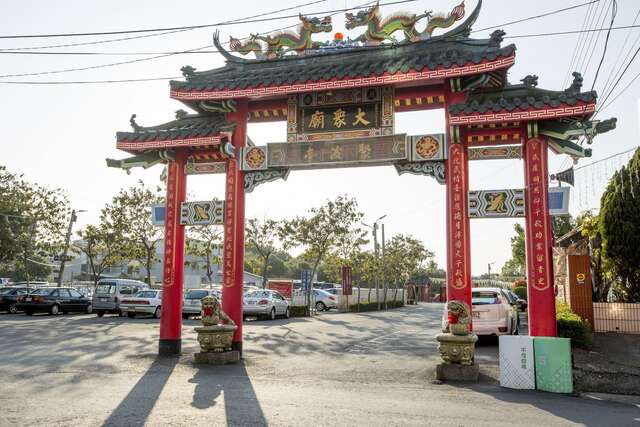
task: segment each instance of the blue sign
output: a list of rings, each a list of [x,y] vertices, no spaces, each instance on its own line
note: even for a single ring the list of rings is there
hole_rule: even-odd
[[[549,211],[550,215],[567,215],[568,213],[570,189],[569,187],[550,187],[548,190],[548,201]]]
[[[165,205],[154,205],[156,206],[152,206],[152,223],[157,226],[164,226],[166,209]]]
[[[312,275],[312,271],[307,269],[303,269],[301,273],[301,282],[302,288],[303,290],[307,290],[310,288],[312,280],[311,273]]]

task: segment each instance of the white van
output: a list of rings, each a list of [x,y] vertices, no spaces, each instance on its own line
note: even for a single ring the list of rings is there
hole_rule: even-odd
[[[114,313],[123,316],[120,307],[120,303],[123,298],[134,295],[140,291],[150,289],[149,285],[141,281],[125,279],[101,279],[98,283],[92,298],[93,311],[101,318],[106,313]]]

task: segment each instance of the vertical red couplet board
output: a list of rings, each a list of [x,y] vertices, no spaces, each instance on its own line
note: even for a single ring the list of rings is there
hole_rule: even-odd
[[[176,155],[176,161],[168,163],[165,223],[163,277],[162,309],[160,324],[159,354],[168,356],[180,354],[181,350],[182,304],[183,288],[184,257],[185,227],[180,224],[180,207],[186,196],[186,179],[185,168],[187,153],[179,151]]]
[[[552,255],[553,237],[548,205],[548,153],[546,140],[536,138],[527,140],[524,146],[526,201],[526,222],[525,226],[529,324],[529,336],[549,336],[553,337],[557,335],[555,308],[555,296],[553,284]]]
[[[470,242],[469,238],[470,228],[468,213],[468,162],[466,144],[460,143],[455,143],[449,145],[446,173],[447,239],[447,301],[456,300],[465,302],[471,309],[471,282],[470,259]]]
[[[228,160],[227,165],[225,195],[225,215],[224,238],[223,267],[223,293],[222,298],[223,310],[235,322],[238,327],[234,334],[233,345],[234,350],[242,351],[243,293],[244,271],[245,192],[244,187],[244,174],[238,167],[240,148],[244,146],[246,142],[248,114],[248,103],[247,99],[237,100],[237,111],[228,114],[228,120],[237,122],[233,133],[232,142],[235,148],[236,158]]]

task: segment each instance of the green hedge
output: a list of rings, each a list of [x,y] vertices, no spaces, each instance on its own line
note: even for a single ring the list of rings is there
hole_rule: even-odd
[[[515,288],[514,287],[513,291],[518,297],[522,299],[527,300],[527,290],[526,286],[519,286]]]
[[[556,314],[558,334],[559,337],[570,338],[572,346],[575,347],[585,349],[590,349],[592,345],[592,331],[591,326],[588,321],[583,319],[572,311],[566,303],[557,300],[556,305]]]
[[[295,317],[308,317],[308,311],[306,306],[291,306],[289,307],[290,311],[290,316]]]
[[[356,312],[358,311],[362,312],[373,311],[378,311],[378,306],[377,302],[368,302],[366,303],[354,304],[350,305],[350,311]],[[403,307],[404,305],[403,301],[387,301],[387,308],[391,309],[392,308],[396,308]],[[384,309],[384,304],[385,303],[381,302],[381,308]]]

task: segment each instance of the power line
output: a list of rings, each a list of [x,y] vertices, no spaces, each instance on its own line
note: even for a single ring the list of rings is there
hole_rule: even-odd
[[[605,161],[609,160],[615,157],[640,149],[640,146],[636,147],[629,149],[609,156],[604,158],[582,166],[575,168],[574,167],[574,172],[578,170],[586,168],[602,162]]]
[[[197,28],[187,28],[185,29],[181,29],[152,34],[121,38],[88,42],[83,42],[67,44],[62,44],[42,46],[26,47],[8,48],[0,49],[0,51],[16,51],[42,49],[79,46],[100,44],[146,38],[189,31]],[[220,23],[223,24],[232,24],[242,20],[256,18],[303,7],[325,1],[327,0],[320,0],[307,3],[300,4],[286,8],[263,13]]]
[[[35,38],[69,37],[90,36],[115,35],[122,34],[132,34],[148,32],[162,32],[171,31],[190,30],[225,25],[238,24],[257,21],[248,21],[251,19],[263,16],[290,10],[296,8],[325,2],[328,0],[316,0],[307,3],[261,14],[232,21],[225,21],[217,23],[197,25],[174,27],[157,28],[115,31],[88,32],[84,33],[69,33],[47,34],[13,35],[0,35],[0,39],[12,39]],[[277,17],[271,19],[283,19]]]
[[[174,27],[154,28],[130,30],[75,33],[41,34],[23,35],[10,35],[0,36],[0,39],[44,38],[62,37],[98,36],[107,35],[132,34],[150,32],[161,32],[168,31],[189,30],[214,27],[220,26],[262,22],[292,18],[296,18],[300,15],[297,14],[293,15],[286,15],[268,18],[253,19],[253,17],[236,20],[217,23],[197,25]],[[365,8],[369,6],[357,6],[355,7],[313,12],[308,15],[319,15],[337,12],[345,12],[351,10]],[[381,3],[380,6],[399,4],[418,1],[416,0],[398,0],[393,2]],[[317,0],[304,5],[309,5],[327,1],[328,0]],[[279,11],[288,10],[302,6],[294,6]],[[277,13],[278,11],[268,13],[268,14]]]
[[[610,27],[599,28],[584,30],[575,30],[555,32],[539,33],[527,34],[515,35],[509,36],[507,35],[503,38],[519,38],[540,37],[551,36],[566,35],[584,33],[588,33],[604,31],[615,30],[620,30],[640,27],[640,25],[628,25],[608,28]]]
[[[612,14],[609,29],[606,36],[602,55],[598,65],[592,85],[591,90],[593,90],[597,81],[598,76],[606,54],[609,40],[612,26],[613,26],[617,13],[617,1],[613,0],[612,7]]]
[[[483,28],[476,30],[471,31],[471,33],[474,33],[491,29],[500,28],[510,25],[523,22],[548,16],[589,5],[590,7],[595,3],[597,3],[601,0],[594,0],[587,3],[584,3],[556,10],[533,16],[513,21],[508,22],[498,25]]]
[[[594,44],[597,43],[596,35],[599,39],[599,32],[593,32],[588,34],[586,43],[584,47],[584,50],[579,63],[577,65],[576,70],[586,74],[585,66],[588,69],[589,63],[587,59],[590,53],[592,54],[594,50]],[[603,6],[599,10],[599,15],[595,18],[594,23],[594,28],[602,27],[603,22],[602,18],[606,17],[603,12],[608,8],[604,1],[599,5]]]
[[[581,48],[581,45],[584,40],[585,35],[582,32],[579,36],[573,51],[568,70],[565,76],[562,87],[566,87],[567,82],[573,70],[574,64],[577,60],[578,56],[578,52]],[[593,4],[590,4],[585,15],[581,29],[581,30],[585,30],[587,28],[587,24],[589,16],[590,16]]]

